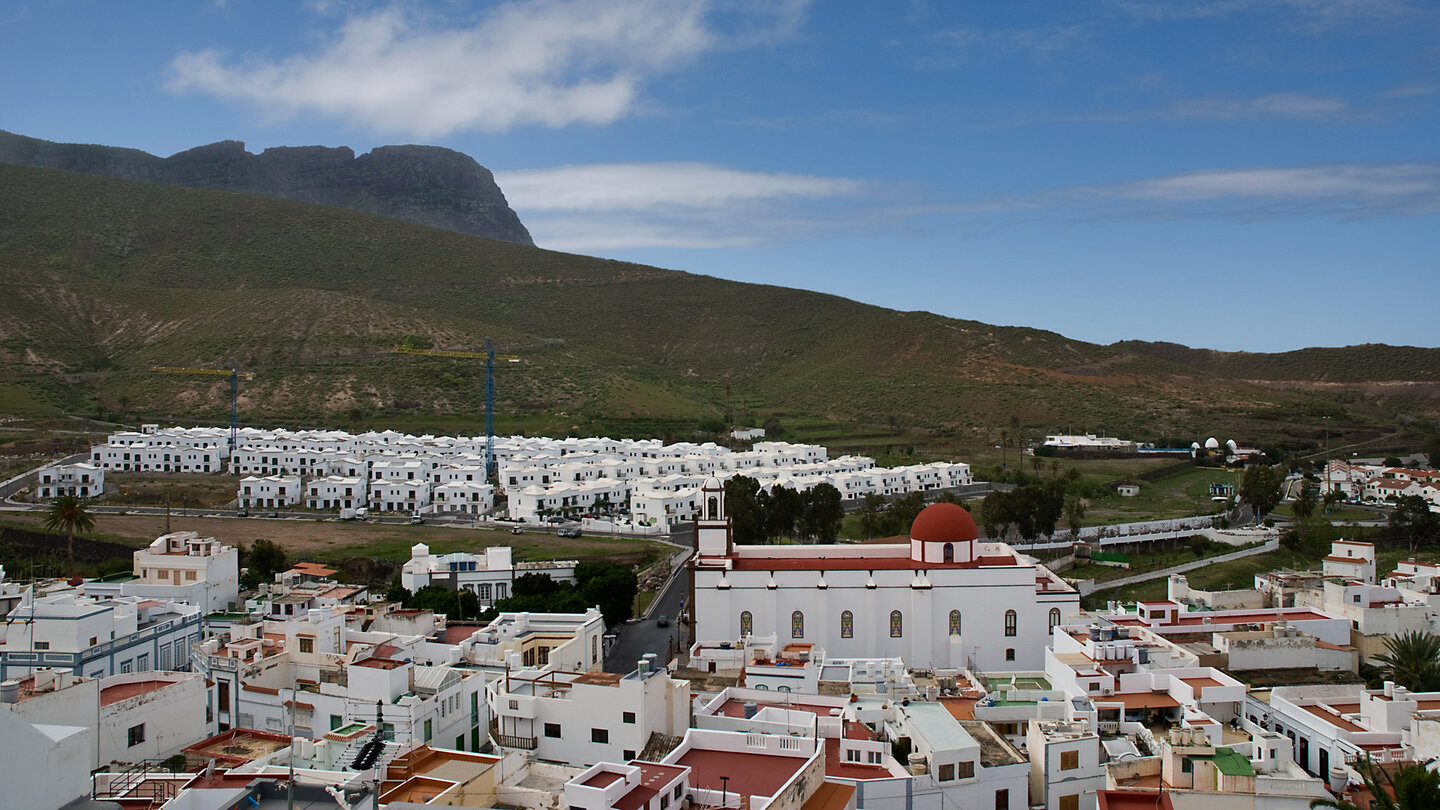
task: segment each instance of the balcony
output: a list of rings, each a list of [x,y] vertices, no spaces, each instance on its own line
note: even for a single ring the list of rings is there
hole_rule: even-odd
[[[538,738],[531,736],[508,735],[500,733],[499,718],[491,718],[489,725],[489,736],[500,747],[531,751],[538,747]]]

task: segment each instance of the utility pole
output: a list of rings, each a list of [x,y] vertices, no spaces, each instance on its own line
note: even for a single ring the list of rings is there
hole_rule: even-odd
[[[495,435],[494,426],[495,389],[494,380],[494,362],[495,354],[491,341],[487,338],[485,348],[486,361],[485,424],[487,440],[486,445],[486,473],[487,479],[496,475],[494,444]]]

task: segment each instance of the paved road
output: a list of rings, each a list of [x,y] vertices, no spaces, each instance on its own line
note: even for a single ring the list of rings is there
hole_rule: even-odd
[[[662,666],[672,658],[686,642],[689,629],[677,620],[683,605],[690,605],[689,576],[683,567],[676,570],[666,587],[652,604],[647,615],[628,622],[619,629],[617,640],[606,657],[605,670],[609,672],[627,673],[635,669],[636,663],[646,652],[656,653]],[[687,526],[671,535],[671,543],[688,548],[691,544],[692,526]],[[656,619],[663,614],[669,621],[669,627],[658,627]]]

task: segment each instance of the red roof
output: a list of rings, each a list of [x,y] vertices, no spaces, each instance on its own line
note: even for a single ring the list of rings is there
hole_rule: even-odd
[[[926,542],[968,542],[976,540],[980,534],[971,514],[958,504],[941,502],[929,506],[922,510],[912,523],[910,534],[911,539]]]
[[[722,789],[722,776],[728,777],[728,791],[740,795],[774,796],[784,785],[802,769],[807,761],[806,757],[773,756],[757,753],[727,751],[697,748],[691,748],[674,764],[692,768],[691,782],[694,786],[704,789],[718,791]]]
[[[978,557],[970,562],[943,563],[918,561],[907,557],[733,557],[734,570],[740,571],[819,570],[921,570],[971,568],[990,566],[1015,566],[1020,565],[1014,556],[998,556]]]
[[[104,687],[101,692],[100,703],[102,707],[111,705],[123,700],[173,685],[176,681],[150,679],[116,684]]]

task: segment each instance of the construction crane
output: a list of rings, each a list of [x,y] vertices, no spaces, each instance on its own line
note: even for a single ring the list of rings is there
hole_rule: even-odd
[[[186,367],[152,366],[149,371],[155,372],[181,374],[198,374],[230,377],[231,410],[229,444],[227,458],[233,460],[233,455],[237,447],[238,435],[238,379],[253,380],[256,374],[250,372],[238,372],[238,364],[232,363],[230,370],[208,368]]]
[[[498,359],[510,362],[520,362],[519,356],[511,354],[496,354],[490,341],[487,338],[483,352],[408,348],[400,347],[392,350],[392,354],[444,357],[460,359],[475,359],[484,358],[486,363],[485,416],[486,446],[486,478],[496,476],[496,468],[494,450],[494,402],[495,396],[494,373],[494,362]]]

